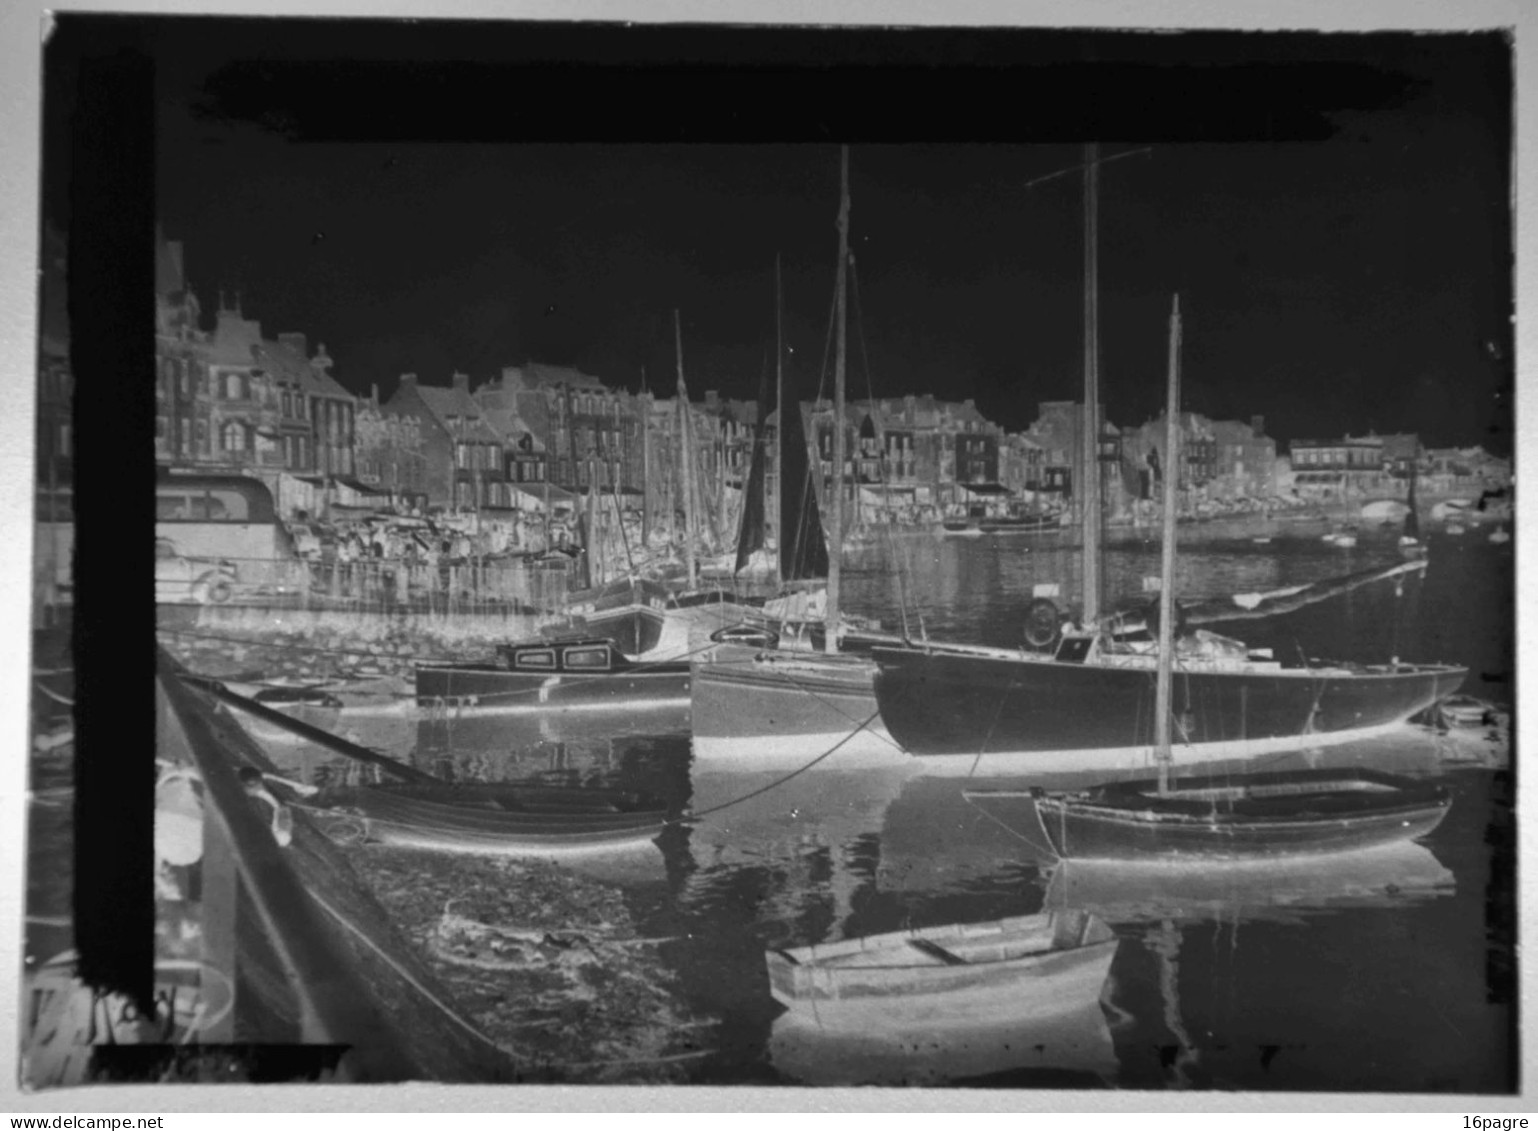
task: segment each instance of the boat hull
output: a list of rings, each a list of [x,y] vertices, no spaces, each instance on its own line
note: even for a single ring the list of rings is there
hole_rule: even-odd
[[[691,713],[696,763],[721,763],[742,770],[801,766],[826,753],[827,768],[842,769],[903,763],[906,758],[881,724],[873,689],[876,667],[871,660],[853,656],[820,656],[814,653],[745,652],[736,656],[728,654],[696,667],[691,690]]]
[[[1169,793],[1160,794],[1157,779],[1108,784],[1069,796],[1033,796],[1031,791],[969,791],[967,800],[1022,836],[1043,837],[1060,858],[1076,860],[1262,860],[1349,852],[1426,836],[1442,823],[1452,799],[1442,786],[1365,770],[1346,770],[1184,778],[1172,782]]]
[[[874,654],[880,666],[874,689],[881,716],[893,738],[913,755],[983,757],[991,769],[1056,769],[1147,766],[1152,757],[1155,684],[1151,667],[1078,664],[1051,659],[878,648]],[[1174,708],[1182,716],[1181,761],[1252,756],[1350,740],[1393,727],[1456,691],[1466,675],[1465,668],[1429,667],[1370,669],[1181,670],[1174,676]]]
[[[516,857],[557,857],[619,851],[649,847],[663,829],[665,813],[658,809],[623,810],[600,794],[585,802],[578,791],[558,791],[530,802],[517,790],[507,790],[506,809],[499,805],[497,792],[450,786],[429,787],[335,789],[325,792],[320,801],[332,815],[362,822],[367,838],[386,844],[448,852]]]
[[[636,671],[589,675],[510,672],[491,665],[417,665],[416,693],[419,706],[469,707],[488,712],[547,714],[559,710],[609,711],[675,708],[689,705],[691,677],[688,663],[668,663],[649,666]]]
[[[766,954],[771,991],[778,1001],[826,1031],[869,1032],[896,1025],[932,1027],[968,1026],[1069,1013],[1099,999],[1118,941],[1101,920],[1076,912],[1057,912],[979,925],[898,932]],[[951,964],[912,948],[913,939],[929,942],[967,960]]]

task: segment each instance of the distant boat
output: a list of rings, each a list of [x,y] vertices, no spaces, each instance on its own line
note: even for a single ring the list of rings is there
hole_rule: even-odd
[[[624,654],[611,639],[587,637],[565,640],[542,640],[499,646],[494,661],[421,662],[416,665],[416,699],[421,707],[445,706],[508,713],[549,712],[571,710],[643,710],[686,706],[690,697],[691,666],[688,660],[644,662]]]
[[[1439,785],[1362,768],[1175,779],[1162,790],[1157,779],[1109,783],[1069,795],[1051,796],[1028,790],[968,791],[967,800],[1006,826],[1036,836],[1043,832],[1059,857],[1072,860],[1245,860],[1339,853],[1426,836],[1440,824],[1452,802],[1448,791]]]
[[[1489,535],[1489,542],[1496,544],[1503,544],[1509,542],[1512,536],[1509,530],[1504,526],[1498,528]]]
[[[447,852],[518,857],[557,857],[646,847],[663,831],[666,814],[661,806],[619,791],[503,784],[412,784],[327,789],[304,806],[323,827],[334,816],[361,823],[365,837],[379,843]]]
[[[1453,522],[1448,522],[1445,528],[1447,534],[1452,535],[1461,535],[1465,533],[1466,529],[1463,525]]]
[[[1098,998],[1119,942],[1103,921],[1079,912],[1048,912],[992,922],[898,931],[819,945],[766,952],[771,994],[786,1007],[828,1031],[869,1032],[898,1023],[931,1027],[975,1026],[994,1021],[1069,1013]]]
[[[950,537],[981,537],[983,531],[977,520],[967,519],[942,520],[941,528],[944,535]]]
[[[1061,523],[1056,515],[1031,515],[1027,514],[979,519],[978,527],[981,532],[987,534],[1013,534],[1036,533],[1061,530]]]

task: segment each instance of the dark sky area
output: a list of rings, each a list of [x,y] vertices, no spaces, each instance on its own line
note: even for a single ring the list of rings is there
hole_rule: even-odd
[[[389,394],[402,371],[445,384],[455,368],[479,381],[527,359],[578,365],[620,387],[673,386],[672,309],[681,308],[689,389],[750,398],[773,350],[775,254],[783,256],[786,332],[801,379],[815,384],[823,363],[834,286],[839,141],[849,142],[857,287],[850,337],[850,396],[926,393],[976,403],[1009,429],[1025,428],[1041,400],[1077,398],[1082,378],[1083,199],[1080,176],[1030,182],[1081,162],[1081,142],[1100,140],[1104,156],[1148,146],[1151,152],[1105,164],[1099,180],[1103,403],[1112,421],[1137,425],[1161,409],[1170,294],[1182,295],[1186,407],[1223,419],[1263,415],[1277,440],[1414,429],[1427,443],[1511,450],[1510,47],[1502,35],[825,30],[182,19],[137,19],[133,41],[154,59],[159,94],[155,208],[168,237],[183,241],[191,284],[210,313],[222,289],[270,334],[297,329],[326,344],[344,386]],[[48,53],[45,191],[51,220],[68,228],[70,67],[91,37],[65,15]]]

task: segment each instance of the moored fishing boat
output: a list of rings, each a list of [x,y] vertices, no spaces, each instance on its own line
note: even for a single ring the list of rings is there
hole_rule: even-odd
[[[1141,642],[1129,643],[1098,631],[1065,634],[1052,655],[1001,649],[936,650],[876,649],[875,698],[886,730],[908,753],[924,757],[937,773],[1147,768],[1153,755],[1156,657]],[[1184,643],[1178,661],[1184,760],[1197,761],[1250,757],[1348,741],[1387,731],[1457,691],[1468,671],[1453,665],[1393,663],[1370,664],[1281,661],[1207,633]]]
[[[416,695],[419,706],[466,708],[487,712],[532,713],[579,710],[588,711],[645,710],[675,708],[689,703],[691,672],[688,660],[642,662],[623,653],[612,640],[592,637],[569,640],[546,640],[499,646],[494,661],[423,662],[416,665]]]
[[[900,761],[901,755],[880,726],[872,688],[877,667],[867,656],[841,656],[841,649],[900,643],[899,638],[854,630],[838,609],[840,553],[831,553],[822,527],[798,399],[785,393],[783,350],[777,342],[781,470],[779,555],[781,582],[827,582],[826,589],[767,602],[765,612],[773,621],[777,608],[797,607],[798,616],[773,622],[778,631],[777,648],[761,650],[725,649],[696,667],[691,693],[695,760],[715,761],[741,768],[805,765],[826,756],[831,768]],[[847,149],[842,152],[838,263],[835,290],[835,420],[843,419],[849,200]],[[751,495],[739,539],[739,566],[764,542],[762,502]],[[842,431],[836,428],[830,530],[843,531]],[[764,457],[763,444],[756,441],[751,483],[763,486],[757,463]],[[768,418],[767,382],[760,390],[760,418]]]
[[[961,773],[1145,768],[1158,753],[1158,729],[1170,710],[1178,711],[1182,762],[1245,758],[1347,741],[1388,730],[1457,691],[1468,670],[1451,664],[1337,663],[1304,658],[1286,661],[1203,629],[1180,634],[1189,618],[1168,593],[1174,578],[1175,480],[1165,480],[1165,527],[1160,612],[1145,611],[1136,629],[1122,617],[1099,618],[1094,602],[1099,580],[1086,568],[1082,627],[1036,635],[1029,642],[1051,651],[877,649],[876,701],[889,733],[909,752]],[[1210,601],[1201,608],[1204,620],[1241,619],[1320,599],[1363,583],[1425,570],[1419,560],[1316,585],[1235,597],[1219,609]],[[1179,324],[1178,303],[1171,317],[1166,452],[1179,450],[1177,387]],[[1083,563],[1088,567],[1099,555],[1098,523],[1086,520]],[[1161,666],[1179,677],[1174,699],[1160,699]]]
[[[766,952],[771,992],[787,1008],[813,1020],[821,1029],[866,1032],[896,1023],[929,1026],[975,1026],[995,1021],[1068,1013],[1099,997],[1119,941],[1099,918],[1078,912],[1047,912],[989,922],[898,931],[818,945]]]
[[[743,769],[800,766],[827,752],[830,768],[891,764],[907,760],[880,721],[873,688],[877,665],[867,656],[785,651],[742,651],[734,658],[723,656],[696,668],[691,691],[691,722],[695,759],[704,762],[726,762]]]

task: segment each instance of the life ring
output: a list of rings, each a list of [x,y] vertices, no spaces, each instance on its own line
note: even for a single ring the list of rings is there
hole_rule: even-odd
[[[1028,607],[1025,619],[1024,637],[1028,645],[1038,650],[1048,650],[1057,642],[1061,634],[1061,615],[1055,603],[1046,597],[1034,598]]]
[[[1148,604],[1144,614],[1147,631],[1151,637],[1157,640],[1160,629],[1160,601],[1156,598]],[[1178,600],[1174,602],[1174,636],[1179,639],[1186,627],[1186,610]]]
[[[207,575],[199,581],[203,589],[205,603],[222,604],[230,600],[233,594],[233,589],[228,580],[217,575]]]

